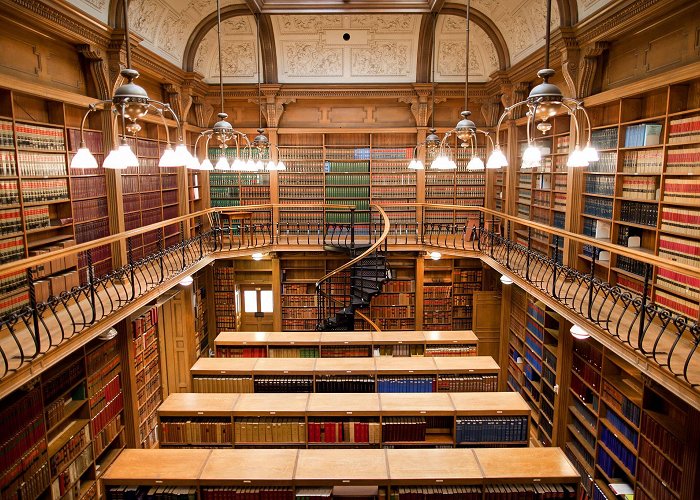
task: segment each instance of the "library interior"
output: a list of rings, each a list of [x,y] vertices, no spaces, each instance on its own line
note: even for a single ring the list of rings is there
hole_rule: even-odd
[[[0,423],[0,500],[478,500],[691,500],[700,498],[700,265],[700,2],[692,0],[0,0]]]

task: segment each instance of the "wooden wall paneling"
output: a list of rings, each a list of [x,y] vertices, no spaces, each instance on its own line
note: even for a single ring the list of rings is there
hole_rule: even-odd
[[[508,369],[508,351],[510,332],[512,296],[512,286],[507,286],[503,285],[501,289],[500,327],[499,334],[499,348],[498,357],[494,356],[501,368],[501,375],[499,379],[498,391],[507,391]]]
[[[171,392],[191,392],[191,378],[189,374],[189,369],[196,360],[196,349],[195,342],[192,285],[166,292],[159,303],[159,310],[160,318],[158,326],[162,349],[164,354],[161,358],[161,369],[165,396]]]
[[[554,423],[555,425],[553,432],[553,446],[559,446],[564,447],[567,436],[567,424],[566,417],[569,413],[567,409],[569,390],[571,383],[571,372],[573,345],[573,338],[569,331],[572,323],[562,318],[560,320],[560,331],[558,341],[557,359],[558,363],[556,377],[558,388],[558,403],[555,409],[557,417]]]
[[[500,350],[501,321],[500,317],[501,307],[501,295],[497,292],[490,292],[479,291],[473,293],[473,330],[479,339],[479,355],[491,356],[496,359],[500,359]]]

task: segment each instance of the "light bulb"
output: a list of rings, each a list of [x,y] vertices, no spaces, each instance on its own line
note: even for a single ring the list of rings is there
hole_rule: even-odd
[[[500,282],[505,285],[510,285],[514,283],[513,279],[505,275],[502,275],[500,278]]]
[[[479,157],[475,155],[470,160],[467,165],[467,170],[474,171],[479,171],[484,169],[485,168],[484,163]]]
[[[223,155],[221,155],[218,160],[215,166],[215,170],[229,170],[229,164],[227,158]]]
[[[581,326],[575,324],[570,328],[570,332],[573,337],[579,340],[585,340],[589,338],[591,336],[589,332],[583,329]]]
[[[255,163],[255,167],[253,171],[263,171],[265,167],[263,162],[261,161],[263,160],[257,160]]]
[[[507,159],[501,150],[500,147],[496,147],[492,152],[487,162],[486,168],[495,169],[505,167],[509,165]]]
[[[254,160],[252,159],[248,159],[245,163],[244,170],[246,171],[250,171],[252,172],[256,170],[256,164]]]
[[[159,167],[164,168],[175,167],[182,166],[181,160],[176,153],[168,143],[160,159],[159,163]]]
[[[567,166],[572,168],[577,167],[587,167],[589,164],[579,146],[576,146],[573,152],[569,156],[567,162]]]
[[[253,260],[258,261],[262,260],[263,258],[263,254],[259,252],[256,252],[251,255],[251,256]]]
[[[279,171],[286,170],[286,166],[283,161],[283,160],[280,159],[278,162],[277,166],[277,170]]]
[[[72,169],[95,169],[99,167],[97,161],[87,147],[80,147],[71,160],[70,167]]]
[[[428,256],[433,260],[440,260],[441,258],[441,253],[436,251],[433,251],[428,254]]]
[[[199,168],[200,170],[205,171],[209,171],[214,170],[214,167],[209,158],[205,158],[202,162]]]
[[[597,150],[588,143],[582,152],[584,156],[585,159],[589,162],[595,162],[599,160],[599,156]]]
[[[193,277],[191,276],[187,276],[183,279],[178,283],[183,286],[188,286],[192,284],[193,282]]]

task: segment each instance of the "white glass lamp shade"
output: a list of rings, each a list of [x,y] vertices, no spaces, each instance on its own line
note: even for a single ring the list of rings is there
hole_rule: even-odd
[[[231,170],[236,171],[241,171],[245,170],[245,164],[240,158],[236,157],[233,162],[231,166]]]
[[[186,277],[182,279],[179,283],[182,286],[188,286],[192,284],[193,282],[193,277],[191,276],[186,276]]]
[[[286,166],[283,161],[283,160],[280,159],[277,164],[277,170],[280,171],[286,170]]]
[[[599,156],[597,150],[592,146],[588,143],[582,152],[584,157],[589,163],[591,162],[595,162],[599,160]]]
[[[160,159],[159,163],[159,167],[163,168],[176,167],[184,165],[181,161],[176,152],[175,152],[168,143]]]
[[[175,154],[176,154],[181,166],[185,166],[191,161],[192,157],[191,153],[188,151],[186,146],[182,142],[176,146],[175,150]]]
[[[507,159],[501,150],[500,147],[496,147],[492,152],[487,161],[486,168],[495,169],[509,166]]]
[[[206,171],[210,171],[214,170],[214,167],[212,163],[209,159],[210,158],[205,158],[202,162],[199,168],[199,170]]]
[[[590,337],[590,333],[582,328],[581,326],[575,324],[570,328],[570,332],[573,337],[579,340],[584,340],[589,338]]]
[[[188,162],[186,166],[187,169],[194,170],[199,170],[200,168],[200,163],[198,159],[194,156],[192,156],[190,160]]]
[[[80,147],[71,160],[70,167],[72,169],[95,169],[99,167],[97,161],[87,147]]]
[[[440,154],[435,158],[431,164],[431,169],[442,170],[448,170],[456,168],[456,164],[445,154]]]
[[[270,171],[274,171],[278,170],[277,167],[277,166],[273,160],[269,160],[266,165],[265,168],[265,170]]]
[[[433,251],[428,254],[428,257],[433,260],[440,260],[442,255],[440,254],[442,253],[435,251]]]
[[[218,160],[215,166],[215,170],[229,170],[229,164],[227,159],[225,155],[221,155]]]
[[[264,256],[263,254],[259,252],[256,252],[251,255],[251,256],[253,260],[258,261],[262,260]]]
[[[475,154],[470,160],[467,165],[467,170],[472,171],[479,171],[484,170],[485,166],[483,161],[477,156]]]
[[[521,168],[526,169],[539,167],[541,164],[541,153],[539,149],[533,145],[529,145],[523,153],[522,159],[522,163]]]
[[[424,169],[424,165],[420,159],[415,159],[415,158],[410,161],[410,162],[408,166],[408,169],[417,170],[422,170]]]
[[[262,160],[261,161],[260,159],[255,162],[255,169],[254,167],[253,171],[262,171],[265,169],[265,165]]]
[[[573,168],[578,167],[588,167],[589,163],[584,154],[582,150],[577,146],[576,146],[573,152],[569,156],[567,163],[567,167]]]
[[[513,279],[505,275],[502,275],[500,278],[500,282],[505,285],[510,285],[514,283]]]
[[[138,159],[128,144],[123,144],[111,151],[105,159],[103,166],[106,169],[125,169],[131,167],[138,167]]]
[[[245,162],[244,169],[246,171],[248,171],[253,172],[257,170],[256,163],[253,159],[249,159]]]

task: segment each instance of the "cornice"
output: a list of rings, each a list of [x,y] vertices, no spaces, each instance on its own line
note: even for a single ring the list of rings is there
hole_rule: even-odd
[[[49,31],[73,42],[94,44],[104,48],[109,44],[110,40],[111,29],[98,21],[80,12],[72,6],[62,1],[50,0],[46,1],[28,0],[0,0],[0,4],[7,10],[2,14],[7,15],[8,10],[15,10],[22,20],[38,23],[44,31]]]

